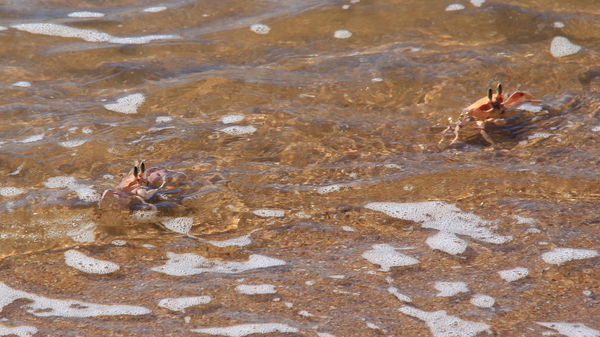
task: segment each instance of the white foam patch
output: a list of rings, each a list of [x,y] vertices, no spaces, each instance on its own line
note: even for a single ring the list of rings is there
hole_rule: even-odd
[[[150,7],[143,10],[143,12],[147,12],[154,13],[163,11],[167,9],[167,7],[165,6],[157,6],[153,7]]]
[[[451,297],[464,292],[469,292],[469,290],[466,283],[462,282],[435,282],[434,288],[440,292],[435,296],[440,297]]]
[[[470,1],[474,6],[479,7],[484,3],[485,3],[485,0],[470,0]]]
[[[231,126],[222,129],[219,131],[232,135],[236,135],[249,134],[253,133],[257,131],[256,127],[252,126]]]
[[[526,268],[522,267],[518,267],[513,269],[507,270],[498,271],[498,273],[502,279],[503,279],[508,282],[512,282],[520,279],[525,277],[529,275],[529,270]]]
[[[541,139],[545,139],[551,137],[552,135],[551,133],[541,132],[536,132],[529,136],[528,137],[529,140],[541,138]]]
[[[335,337],[337,336],[328,333],[320,332],[314,332],[316,333],[318,337]]]
[[[542,258],[546,263],[555,264],[559,264],[570,261],[575,260],[585,259],[592,258],[599,256],[598,252],[595,250],[580,249],[566,248],[556,248],[551,251],[542,254]]]
[[[80,146],[87,142],[86,140],[73,140],[71,141],[67,141],[61,142],[58,144],[64,147],[71,148],[72,148]]]
[[[69,250],[64,253],[65,257],[65,262],[67,265],[86,273],[95,274],[107,274],[112,273],[120,269],[120,268],[117,264],[107,261],[97,259],[87,256],[84,254],[75,250]]]
[[[0,189],[0,195],[7,197],[14,196],[24,193],[26,192],[16,187],[3,187],[1,188]]]
[[[229,115],[222,117],[221,122],[225,124],[227,124],[239,122],[244,120],[245,118],[245,116],[241,115]]]
[[[0,31],[7,30],[8,28],[9,27],[0,26]]]
[[[398,300],[405,302],[412,302],[411,298],[410,297],[400,293],[398,289],[394,287],[389,287],[388,290],[389,292],[398,298]]]
[[[189,233],[193,225],[194,220],[190,217],[179,217],[163,220],[162,219],[162,224],[168,229],[174,232],[185,234]]]
[[[240,273],[248,270],[272,267],[286,265],[285,261],[261,255],[255,254],[250,255],[248,261],[242,262],[215,260],[211,260],[196,254],[189,253],[179,254],[168,252],[166,256],[170,259],[162,266],[151,268],[154,271],[176,276],[187,276],[210,272],[221,273]]]
[[[132,37],[112,37],[108,42],[112,43],[121,44],[146,44],[151,42],[155,40],[165,40],[178,39],[181,37],[177,35],[146,35],[148,36]]]
[[[161,39],[176,39],[180,37],[176,35],[153,35],[138,37],[115,37],[109,34],[92,29],[83,29],[50,23],[28,23],[26,24],[13,25],[12,27],[18,30],[24,31],[35,34],[75,38],[79,38],[89,42],[100,42],[136,44],[142,44],[151,42],[152,40]]]
[[[101,200],[101,195],[94,190],[92,185],[86,185],[73,183],[73,184],[67,186],[68,188],[76,193],[79,199],[88,202],[97,202]]]
[[[141,93],[132,94],[118,99],[116,103],[107,104],[103,106],[108,110],[126,114],[130,114],[137,113],[137,109],[142,105],[145,100],[145,96]]]
[[[251,234],[248,234],[246,235],[228,240],[216,241],[208,241],[206,242],[210,244],[217,247],[239,246],[242,247],[251,244],[252,242],[250,238]]]
[[[13,83],[12,86],[21,87],[31,87],[32,84],[30,82],[26,81],[20,81]]]
[[[124,240],[114,240],[110,242],[112,243],[110,244],[117,246],[124,246],[128,243]]]
[[[148,309],[140,306],[120,305],[106,305],[89,303],[73,300],[60,300],[47,298],[37,295],[13,289],[0,282],[0,311],[5,306],[19,299],[28,299],[33,302],[23,305],[28,308],[27,312],[39,317],[57,316],[66,317],[87,317],[106,316],[129,315],[144,315],[152,312]]]
[[[441,231],[435,235],[428,238],[425,242],[433,249],[437,249],[453,255],[464,253],[469,244],[464,240],[458,238],[455,234]]]
[[[519,104],[518,109],[527,111],[532,112],[538,112],[542,111],[543,107],[538,105],[535,105],[530,103],[526,103],[521,105],[520,106]]]
[[[196,297],[169,298],[160,300],[158,304],[159,307],[165,308],[169,310],[176,311],[185,312],[185,308],[196,306],[202,304],[209,304],[213,299],[209,296],[198,296]]]
[[[46,182],[42,183],[48,188],[63,188],[75,185],[76,181],[74,177],[64,176],[56,176],[58,177],[53,177],[49,178]]]
[[[459,337],[475,336],[480,333],[486,331],[491,334],[490,326],[484,323],[465,321],[453,316],[447,315],[446,311],[442,310],[433,312],[427,312],[409,306],[399,307],[399,311],[407,315],[423,320],[427,325],[429,327],[433,337]]]
[[[487,295],[477,294],[470,299],[470,303],[475,306],[482,308],[491,308],[493,307],[495,303],[495,299],[492,297]]]
[[[537,322],[537,324],[541,325],[554,330],[558,331],[559,334],[568,336],[569,337],[596,337],[600,336],[600,331],[595,329],[590,328],[583,324],[575,323],[551,322]]]
[[[207,334],[234,337],[241,337],[256,334],[263,334],[279,332],[282,333],[296,333],[300,331],[298,329],[285,324],[275,323],[263,323],[261,324],[244,324],[227,327],[206,328],[200,329],[194,329],[190,331],[195,332]]]
[[[407,266],[417,264],[419,263],[419,260],[409,256],[400,253],[396,251],[394,247],[386,244],[377,244],[372,246],[374,249],[364,252],[361,256],[366,259],[373,264],[377,264],[381,266],[380,271],[390,271],[390,267],[403,266]]]
[[[344,185],[339,184],[336,184],[332,185],[324,186],[317,188],[317,193],[321,194],[325,194],[339,191]]]
[[[521,224],[534,223],[535,221],[535,219],[527,217],[525,217],[517,215],[513,215],[513,217],[517,220],[517,224]]]
[[[595,132],[599,132],[600,130],[600,126],[596,126],[591,129],[591,130]]]
[[[157,216],[158,210],[137,210],[139,211],[134,211],[130,216],[131,220],[132,220],[139,223],[144,223],[153,222],[158,220]]]
[[[352,34],[350,31],[346,30],[338,30],[334,32],[334,38],[343,39],[351,38]]]
[[[261,217],[277,217],[275,218],[284,217],[285,215],[285,211],[281,210],[267,209],[261,209],[251,212],[254,214]]]
[[[242,294],[254,295],[255,294],[273,294],[278,292],[275,290],[275,286],[270,284],[261,284],[259,285],[239,285],[236,287],[236,291]]]
[[[485,220],[475,214],[464,212],[454,205],[441,201],[425,201],[427,202],[405,203],[381,202],[366,204],[365,208],[383,212],[388,215],[397,218],[419,222],[423,228],[433,228],[445,232],[468,236],[486,242],[500,244],[507,242],[513,237],[495,234],[492,230],[496,225],[496,221],[491,221]]]
[[[269,26],[262,24],[254,24],[250,26],[250,30],[255,33],[260,34],[267,34],[269,33],[271,29]]]
[[[22,326],[8,327],[2,324],[0,324],[0,336],[17,335],[15,336],[24,337],[30,337],[37,333],[38,329],[34,327],[28,326]]]
[[[37,134],[39,135],[34,135],[24,139],[19,142],[23,143],[28,143],[38,141],[44,138],[44,134]]]
[[[173,118],[169,116],[160,116],[156,118],[156,123],[162,123],[169,122],[173,120]]]
[[[463,5],[459,4],[451,4],[446,7],[445,11],[456,11],[465,9],[465,7]]]
[[[83,11],[79,11],[77,12],[73,12],[68,14],[68,17],[85,18],[98,18],[103,17],[106,15],[104,13],[98,12]]]
[[[66,235],[72,238],[76,242],[93,242],[95,238],[94,232],[97,226],[97,224],[93,222],[88,222],[80,225],[76,228],[72,230],[67,232]]]
[[[565,24],[563,22],[557,21],[553,23],[553,27],[556,28],[564,28],[565,26]]]
[[[571,43],[566,37],[558,36],[553,38],[550,47],[550,52],[553,56],[558,58],[568,56],[576,53],[580,51],[582,47],[578,45]]]

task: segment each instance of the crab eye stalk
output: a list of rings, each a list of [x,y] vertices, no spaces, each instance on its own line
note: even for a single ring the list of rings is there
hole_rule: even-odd
[[[143,162],[141,162],[140,167],[141,174],[144,174],[146,170],[145,167],[145,163]]]
[[[502,95],[502,85],[500,84],[498,84],[497,88],[498,96]]]
[[[488,88],[487,96],[490,101],[492,100],[493,93],[491,87],[489,90]]]
[[[138,168],[139,167],[135,166],[133,168],[133,174],[136,179],[138,176],[138,172],[139,174],[138,169]]]

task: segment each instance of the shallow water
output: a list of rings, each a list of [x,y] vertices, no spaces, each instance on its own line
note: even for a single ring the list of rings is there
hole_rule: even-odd
[[[598,159],[600,92],[598,9],[595,1],[352,1],[103,2],[102,6],[72,1],[23,1],[0,3],[1,88],[0,111],[4,121],[0,127],[0,335],[241,336],[250,334],[302,336],[537,336],[554,332],[572,336],[600,336],[599,261],[600,232]],[[476,132],[465,132],[458,144],[440,143],[442,129],[466,107],[500,82],[507,91],[525,90],[538,100],[530,108],[512,112],[506,125],[485,127],[498,146],[493,148]],[[103,191],[116,187],[137,160],[150,166],[182,173],[145,204],[136,198],[130,207],[97,207]]]

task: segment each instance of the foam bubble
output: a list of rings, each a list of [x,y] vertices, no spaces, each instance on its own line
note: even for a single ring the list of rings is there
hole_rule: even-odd
[[[86,140],[74,140],[70,141],[60,142],[59,145],[69,148],[77,147],[87,142]]]
[[[3,187],[1,188],[0,189],[0,195],[7,197],[18,195],[26,192],[16,187]]]
[[[388,291],[401,301],[406,302],[412,302],[411,298],[405,295],[401,294],[397,288],[393,287],[389,287],[388,290]]]
[[[451,4],[446,7],[445,11],[456,11],[465,9],[465,7],[463,5],[459,4]]]
[[[34,135],[20,141],[22,143],[28,143],[38,141],[44,138],[44,134],[37,134],[39,135]]]
[[[67,265],[86,273],[97,274],[106,274],[114,272],[121,268],[116,264],[108,261],[99,260],[91,257],[89,257],[82,253],[75,250],[69,250],[64,253],[65,257],[65,262]]]
[[[210,303],[212,299],[210,296],[198,296],[196,297],[169,298],[159,300],[158,306],[174,311],[185,312],[185,309],[189,307]]]
[[[223,122],[221,123],[227,124],[239,122],[244,120],[245,118],[245,116],[241,115],[228,115],[223,117],[222,117],[221,121]]]
[[[596,250],[565,248],[556,248],[551,251],[542,254],[542,258],[546,263],[555,264],[559,264],[573,260],[586,259],[595,257],[600,256]]]
[[[76,181],[74,177],[64,176],[55,176],[57,177],[52,177],[47,179],[47,181],[43,183],[47,188],[63,188],[76,185]]]
[[[162,220],[162,224],[168,229],[174,232],[185,234],[189,233],[193,225],[193,218],[189,217],[176,217],[178,218],[173,218],[165,220]]]
[[[600,331],[590,328],[583,324],[577,323],[551,322],[535,322],[538,324],[554,330],[558,331],[559,334],[568,336],[569,337],[596,337],[600,336]]]
[[[565,26],[565,24],[563,22],[557,21],[553,23],[553,27],[556,28],[564,28]]]
[[[95,238],[94,230],[97,228],[97,224],[93,222],[88,222],[82,224],[76,228],[72,230],[67,232],[66,235],[72,238],[76,242],[93,242]]]
[[[446,311],[442,310],[433,312],[427,312],[409,306],[405,306],[398,309],[401,312],[407,315],[418,318],[424,321],[430,329],[433,336],[438,337],[472,336],[475,336],[484,331],[491,333],[489,325],[482,323],[466,321],[453,316],[447,315]]]
[[[491,228],[495,226],[496,221],[491,221],[485,220],[475,214],[464,212],[454,205],[441,201],[425,201],[427,202],[405,203],[381,202],[367,204],[364,208],[383,212],[391,217],[418,222],[425,228],[433,228],[442,231],[462,235],[466,235],[485,242],[500,244],[505,243],[513,238],[510,236],[504,236],[493,233]]]
[[[236,238],[230,239],[231,240],[215,241],[208,241],[206,242],[210,244],[217,247],[239,246],[242,247],[248,245],[252,243],[250,236],[252,234],[247,234],[247,235]]]
[[[470,0],[470,1],[474,6],[479,7],[486,1],[484,0]]]
[[[9,27],[0,26],[0,31],[7,30],[8,28]]]
[[[157,216],[158,211],[156,210],[137,210],[132,213],[130,217],[133,221],[141,223],[145,223],[157,221],[158,220],[156,214]]]
[[[150,7],[143,10],[143,12],[149,12],[154,13],[163,11],[167,9],[167,7],[165,6],[157,6],[153,7]]]
[[[345,186],[340,184],[339,184],[336,184],[332,185],[324,186],[317,188],[317,193],[322,194],[326,194],[328,193],[340,191],[341,188]]]
[[[84,201],[89,202],[96,202],[100,201],[101,197],[101,195],[95,191],[92,187],[94,185],[88,185],[75,184],[68,186],[70,190],[74,191],[77,194],[78,198]]]
[[[353,35],[352,34],[350,31],[346,30],[338,30],[334,32],[334,38],[343,39],[349,38]]]
[[[57,316],[68,317],[88,317],[105,316],[128,315],[142,315],[152,313],[146,308],[138,306],[120,305],[106,305],[89,303],[73,300],[59,300],[47,298],[26,292],[12,289],[0,281],[0,311],[5,306],[21,298],[33,301],[24,305],[29,308],[27,312],[39,317]]]
[[[518,267],[513,269],[507,270],[498,271],[498,273],[502,279],[503,279],[508,282],[512,282],[528,276],[529,272],[530,271],[526,268],[522,267]]]
[[[77,12],[73,12],[68,14],[69,17],[84,18],[96,18],[103,17],[106,15],[103,13],[97,12],[83,11],[79,11]]]
[[[112,36],[109,34],[92,29],[82,29],[51,23],[29,23],[25,24],[13,25],[12,27],[18,30],[24,31],[35,34],[65,37],[69,37],[80,38],[89,42],[107,42]]]
[[[261,209],[251,212],[254,214],[261,217],[277,217],[277,218],[286,216],[285,215],[285,211],[281,210],[267,209]]]
[[[181,37],[177,35],[146,35],[148,36],[132,37],[111,37],[107,42],[119,44],[146,44],[151,42],[155,40],[165,40],[178,39]]]
[[[16,335],[20,337],[30,337],[37,333],[38,329],[34,327],[28,326],[22,326],[8,327],[2,324],[0,324],[0,336]]]
[[[193,329],[192,332],[195,332],[213,335],[218,335],[232,337],[241,337],[256,334],[264,334],[277,332],[284,333],[296,333],[300,331],[298,329],[285,324],[275,323],[263,323],[261,324],[244,324],[227,327],[206,328],[200,329]]]
[[[379,244],[373,245],[373,249],[368,251],[364,252],[361,256],[366,259],[373,264],[377,264],[381,266],[380,271],[390,271],[390,267],[402,266],[406,266],[413,265],[419,263],[419,260],[409,256],[400,253],[396,251],[394,247],[386,244]]]
[[[20,81],[13,83],[12,86],[21,87],[31,87],[32,84],[30,82],[26,81]]]
[[[252,126],[231,126],[222,129],[219,131],[232,135],[236,135],[249,134],[253,133],[257,131],[256,127]]]
[[[345,231],[349,232],[353,232],[356,230],[353,227],[349,226],[342,226],[341,228]]]
[[[239,285],[236,287],[236,291],[242,294],[247,294],[251,295],[258,294],[272,294],[277,293],[277,292],[274,285],[266,284],[261,284],[259,285]]]
[[[63,25],[48,23],[29,23],[25,24],[13,25],[12,27],[18,30],[24,31],[35,34],[75,38],[79,38],[89,42],[104,42],[124,44],[145,44],[157,39],[176,39],[180,37],[176,35],[153,35],[137,37],[115,37],[109,34],[92,29],[85,29],[75,28]]]
[[[162,123],[169,122],[173,120],[173,118],[169,116],[160,116],[156,118],[156,123]]]
[[[518,109],[531,112],[539,112],[543,110],[543,107],[538,105],[535,105],[530,103],[526,103],[518,106]]]
[[[124,97],[119,98],[116,103],[107,104],[103,106],[108,110],[122,113],[129,114],[137,113],[137,109],[142,105],[145,100],[145,96],[141,93],[132,94]]]
[[[250,255],[248,261],[244,262],[212,260],[206,258],[202,256],[190,253],[179,254],[168,252],[166,256],[170,259],[162,266],[151,268],[151,270],[175,276],[187,276],[210,272],[225,273],[240,273],[248,270],[286,265],[284,261],[266,256],[255,254]]]
[[[250,30],[255,33],[260,34],[267,34],[269,33],[271,28],[269,26],[262,24],[254,24],[250,26]]]
[[[491,308],[493,307],[495,303],[495,299],[492,297],[487,295],[477,294],[470,299],[470,303],[474,305],[475,306],[482,308]]]
[[[540,138],[545,139],[551,137],[552,135],[551,133],[541,132],[536,132],[529,136],[528,137],[529,140]]]
[[[435,296],[440,297],[451,297],[463,292],[469,292],[469,290],[466,283],[462,282],[435,282],[434,288],[440,292]]]
[[[425,242],[433,249],[437,249],[453,255],[464,253],[468,245],[467,241],[458,238],[455,234],[441,231],[435,235],[428,238]]]
[[[558,58],[571,55],[576,53],[580,51],[582,47],[574,44],[569,41],[566,37],[558,36],[552,40],[550,47],[550,52],[553,56]]]
[[[112,240],[111,243],[112,245],[119,246],[124,246],[128,243],[124,240]]]

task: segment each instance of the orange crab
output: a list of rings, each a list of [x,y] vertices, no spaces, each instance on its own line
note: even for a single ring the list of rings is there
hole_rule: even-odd
[[[136,161],[135,165],[128,175],[113,189],[109,189],[103,192],[99,205],[101,208],[110,203],[109,199],[113,198],[121,208],[131,208],[140,203],[144,208],[157,209],[153,202],[159,191],[169,182],[176,180],[187,180],[187,176],[184,173],[165,169],[161,169],[154,167],[146,169],[144,162],[139,163]]]
[[[505,111],[513,110],[525,103],[532,102],[532,96],[526,92],[518,91],[508,94],[504,97],[502,90],[502,85],[498,83],[497,94],[493,94],[492,89],[488,89],[488,96],[480,99],[466,108],[459,117],[458,122],[447,127],[443,132],[440,144],[445,140],[445,136],[452,130],[455,137],[451,143],[452,144],[456,143],[459,138],[459,133],[464,127],[475,124],[477,129],[485,140],[493,146],[495,146],[494,142],[485,130],[486,123],[493,123],[497,125],[502,125],[507,123],[502,117]]]

